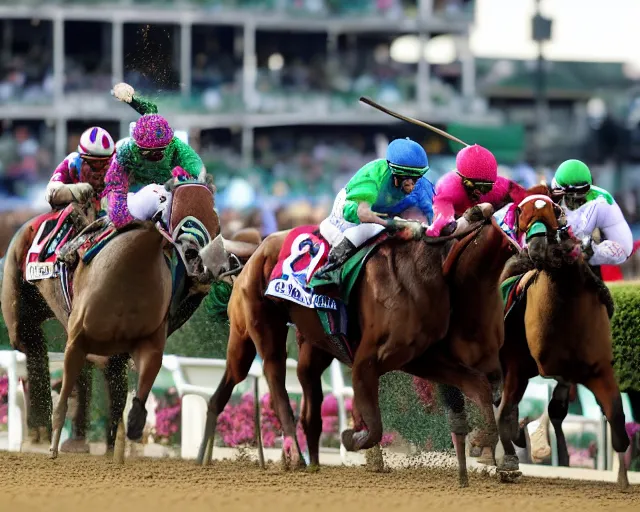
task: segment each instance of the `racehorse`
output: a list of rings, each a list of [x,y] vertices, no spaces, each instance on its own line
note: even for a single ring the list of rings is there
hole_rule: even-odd
[[[504,386],[498,419],[500,438],[505,450],[504,465],[511,469],[519,467],[512,440],[518,435],[518,404],[522,398],[530,378],[538,375],[557,379],[559,384],[554,391],[549,407],[549,413],[563,450],[561,461],[566,466],[569,462],[561,426],[568,411],[570,385],[583,384],[593,392],[611,426],[613,447],[618,454],[620,462],[618,484],[623,490],[629,486],[624,456],[629,444],[620,392],[614,375],[610,318],[612,314],[612,300],[604,284],[594,273],[585,260],[580,249],[580,241],[575,239],[568,230],[557,223],[558,206],[551,201],[538,199],[534,209],[520,209],[518,224],[520,230],[527,233],[528,249],[507,263],[501,278],[501,282],[511,278],[519,296],[510,308],[505,320],[505,343],[501,351],[504,376]]]
[[[139,374],[138,387],[129,416],[127,437],[132,440],[140,440],[146,417],[145,402],[160,367],[166,337],[186,321],[208,291],[211,281],[229,266],[234,251],[241,256],[249,245],[225,240],[219,236],[219,221],[214,209],[214,188],[211,184],[191,181],[166,186],[173,190],[167,225],[136,221],[117,233],[110,224],[98,221],[87,228],[101,223],[95,234],[88,234],[87,244],[70,279],[66,279],[66,266],[58,264],[58,272],[37,280],[25,268],[25,257],[44,236],[42,229],[35,232],[33,223],[28,223],[14,237],[7,255],[2,286],[2,311],[13,347],[27,353],[29,382],[45,381],[34,374],[48,375],[45,344],[40,325],[46,319],[56,317],[66,329],[68,335],[60,400],[53,415],[52,456],[57,456],[60,433],[66,412],[68,397],[89,354],[110,357],[107,375],[118,379],[126,396],[125,366],[131,354]],[[78,206],[71,204],[64,210],[72,220],[68,223],[55,217],[60,233],[76,235],[89,221]],[[110,438],[107,443],[112,446],[125,403],[112,397]],[[192,253],[204,245],[217,267],[204,269]],[[32,402],[51,394],[47,389],[29,395]],[[55,251],[51,250],[43,256],[55,259]],[[45,237],[41,244],[46,246],[52,241]]]
[[[408,222],[397,236],[384,241],[372,252],[354,286],[349,303],[349,337],[354,356],[348,359],[326,333],[316,310],[290,302],[278,303],[265,295],[272,273],[295,229],[269,235],[248,262],[236,281],[229,303],[230,333],[225,374],[209,405],[205,431],[198,458],[200,463],[209,463],[217,418],[230,398],[234,386],[246,378],[257,349],[264,362],[264,370],[274,406],[285,435],[285,452],[291,457],[290,464],[303,465],[295,434],[295,425],[285,386],[286,337],[288,321],[296,325],[302,340],[297,372],[304,392],[302,422],[308,441],[311,465],[318,465],[322,394],[320,376],[335,357],[352,367],[355,429],[342,432],[342,440],[347,450],[367,449],[378,444],[383,433],[378,402],[378,378],[388,371],[399,370],[458,388],[481,407],[494,439],[491,460],[498,437],[492,406],[492,386],[497,387],[501,377],[498,353],[503,341],[502,305],[497,281],[506,261],[513,253],[512,244],[491,217],[492,207],[487,204],[469,210],[454,234],[436,239],[425,237],[423,224]],[[448,396],[452,436],[458,457],[460,485],[468,485],[464,447],[468,427],[464,405],[455,394]]]

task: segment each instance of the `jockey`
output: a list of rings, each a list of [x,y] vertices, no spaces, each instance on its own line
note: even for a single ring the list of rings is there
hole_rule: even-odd
[[[50,204],[52,208],[72,202],[84,202],[95,195],[99,199],[103,196],[105,174],[110,164],[115,151],[115,145],[112,137],[105,129],[98,127],[91,127],[82,133],[77,150],[66,157],[56,168],[46,188],[46,199]]]
[[[337,268],[349,258],[366,241],[387,228],[393,228],[394,224],[393,215],[398,215],[407,209],[414,206],[421,210],[430,221],[432,214],[433,184],[423,175],[429,170],[427,154],[420,144],[407,138],[393,140],[388,146],[385,159],[377,159],[368,163],[359,170],[338,194],[329,217],[322,222],[319,227],[321,234],[331,245],[327,263],[316,273],[316,277],[322,278],[323,274]],[[392,218],[383,219],[376,212],[386,214]]]
[[[174,168],[181,178],[196,178],[205,169],[202,160],[191,147],[173,135],[173,131],[164,117],[157,114],[157,106],[153,103],[136,96],[132,87],[124,83],[114,86],[113,95],[119,100],[129,104],[143,116],[135,123],[130,139],[125,139],[118,148],[105,178],[109,217],[117,229],[136,219],[143,220],[151,220],[160,208],[161,204],[168,200],[170,193],[164,187],[164,183],[173,177]]]
[[[451,223],[455,222],[456,216],[461,216],[468,208],[481,203],[491,203],[496,210],[511,202],[518,204],[527,194],[527,190],[515,182],[497,175],[497,161],[490,151],[479,145],[473,145],[464,148],[456,156],[456,169],[444,175],[437,183],[433,202],[434,218],[433,224],[426,229],[427,236],[439,236],[442,229]]]
[[[559,203],[564,210],[568,225],[575,236],[583,242],[583,250],[589,258],[588,263],[593,266],[610,265],[619,265],[625,262],[633,251],[633,239],[631,231],[618,205],[609,192],[592,184],[592,176],[588,166],[579,160],[571,159],[562,163],[558,168],[552,181],[552,194],[561,196]],[[598,228],[604,240],[597,244],[592,241],[593,232]]]

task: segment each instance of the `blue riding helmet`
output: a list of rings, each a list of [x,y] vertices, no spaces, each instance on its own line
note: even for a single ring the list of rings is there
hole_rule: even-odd
[[[428,159],[426,152],[422,146],[408,138],[403,139],[394,139],[388,146],[386,154],[386,159],[394,174],[401,177],[413,178],[417,179],[423,176],[429,170]]]

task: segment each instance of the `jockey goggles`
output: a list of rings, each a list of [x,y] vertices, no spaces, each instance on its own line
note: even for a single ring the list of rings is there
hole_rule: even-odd
[[[392,173],[400,178],[412,178],[417,180],[426,174],[429,169],[428,165],[423,168],[418,168],[398,165],[387,161]]]
[[[157,148],[145,148],[138,145],[139,152],[142,157],[147,158],[151,157],[155,157],[160,160],[164,155],[164,153],[168,146],[161,147]]]
[[[105,156],[107,157],[99,156],[101,157],[89,155],[80,155],[80,157],[83,161],[87,163],[92,170],[100,170],[104,168],[105,164],[109,162],[111,156]]]
[[[553,192],[557,194],[580,195],[584,195],[588,193],[592,185],[586,183],[578,185],[567,185],[565,186],[557,185],[557,188],[553,188]]]
[[[473,180],[465,177],[457,171],[455,172],[461,177],[464,187],[470,190],[476,190],[483,194],[489,193],[492,189],[494,185],[494,182],[486,181]]]

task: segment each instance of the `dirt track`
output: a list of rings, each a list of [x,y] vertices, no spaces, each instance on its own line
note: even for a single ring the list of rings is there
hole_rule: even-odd
[[[54,462],[40,454],[13,454],[0,451],[0,510],[26,512],[125,511],[142,511],[146,508],[154,512],[177,511],[184,512],[221,510],[225,512],[271,510],[285,512],[296,510],[322,511],[353,510],[372,512],[433,510],[437,512],[465,510],[470,512],[496,510],[541,511],[576,510],[586,512],[599,510],[640,511],[640,486],[635,486],[627,493],[620,493],[614,485],[560,480],[522,478],[518,484],[500,484],[488,476],[471,475],[470,488],[458,489],[454,473],[421,469],[397,470],[387,474],[372,474],[360,468],[323,467],[319,473],[281,472],[279,465],[270,465],[265,472],[252,463],[218,461],[208,468],[199,468],[191,462],[168,459],[130,459],[122,466],[116,466],[103,457],[63,454]]]

